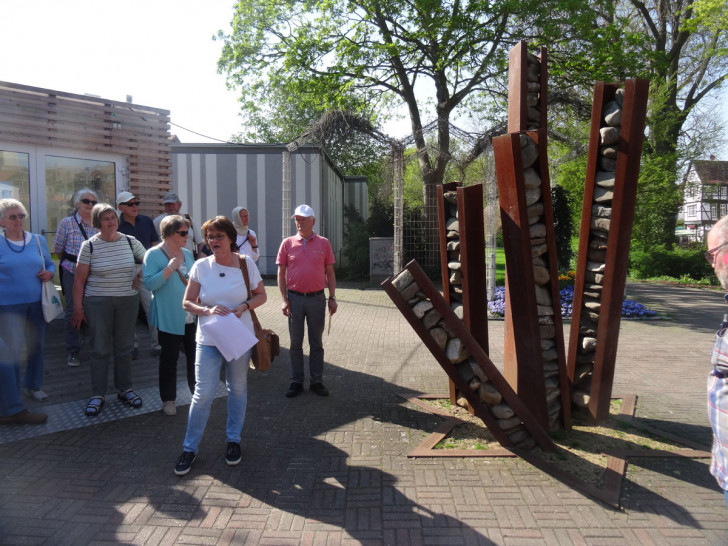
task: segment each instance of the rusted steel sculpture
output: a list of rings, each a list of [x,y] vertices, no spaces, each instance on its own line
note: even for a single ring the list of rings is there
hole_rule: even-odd
[[[462,396],[466,398],[473,411],[486,425],[502,446],[528,449],[537,445],[546,450],[554,449],[552,440],[500,373],[481,346],[470,333],[416,262],[411,261],[398,276],[382,282],[383,288],[447,374]]]
[[[485,250],[483,208],[483,192],[482,185],[462,187],[457,183],[448,183],[437,188],[438,208],[440,231],[440,251],[443,292],[443,296],[457,316],[463,320],[465,326],[487,354],[489,349],[486,295]],[[450,400],[454,405],[457,401],[458,397],[454,383],[450,382]]]
[[[570,424],[569,392],[563,335],[550,187],[545,146],[545,128],[535,132],[512,133],[493,139],[493,145],[498,186],[506,265],[506,301],[504,355],[505,376],[529,409],[546,429],[556,429]]]
[[[504,355],[504,375],[500,374],[489,359],[481,186],[463,188],[451,183],[438,189],[443,297],[414,261],[399,274],[381,284],[451,379],[451,399],[464,406],[463,397],[473,413],[482,419],[504,447],[552,446],[546,431],[570,426],[574,408],[585,408],[595,422],[608,416],[627,263],[645,118],[648,84],[643,80],[627,80],[623,89],[616,84],[596,83],[568,354],[564,344],[553,215],[546,147],[546,51],[542,48],[540,57],[529,54],[523,41],[510,51],[509,96],[509,134],[492,139],[507,267]]]
[[[586,410],[593,421],[600,421],[608,417],[614,372],[623,298],[627,273],[629,248],[633,221],[648,94],[648,81],[627,79],[623,86],[598,82],[595,87],[576,273],[567,365],[569,378],[574,387],[572,398],[575,406]]]

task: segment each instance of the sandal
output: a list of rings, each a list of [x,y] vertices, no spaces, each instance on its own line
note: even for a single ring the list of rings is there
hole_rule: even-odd
[[[142,400],[132,389],[126,390],[128,391],[118,393],[118,399],[121,401],[134,408],[140,408],[142,405]]]
[[[99,396],[93,396],[89,401],[86,408],[85,412],[87,416],[93,417],[98,415],[105,401],[103,397]]]

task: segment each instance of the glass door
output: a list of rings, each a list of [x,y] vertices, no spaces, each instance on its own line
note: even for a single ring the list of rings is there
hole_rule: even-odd
[[[45,235],[51,249],[57,226],[61,219],[71,214],[73,210],[73,195],[81,188],[91,188],[99,195],[99,201],[114,204],[117,188],[126,187],[126,158],[121,155],[23,145],[7,142],[0,142],[0,198],[13,198],[22,202],[30,214],[25,223],[25,230]]]
[[[42,228],[52,244],[52,238],[60,221],[71,214],[74,210],[73,197],[76,192],[84,187],[94,190],[97,194],[100,202],[115,203],[117,161],[90,159],[85,159],[55,155],[44,155],[45,195],[45,226]]]
[[[26,153],[4,150],[0,146],[0,199],[11,198],[22,202],[28,210],[29,214],[31,210],[30,205],[30,155]],[[25,230],[29,229],[30,225],[30,216],[25,221]]]

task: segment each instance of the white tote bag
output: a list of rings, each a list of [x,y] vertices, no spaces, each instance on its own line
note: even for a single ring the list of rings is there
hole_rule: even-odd
[[[58,292],[54,284],[50,281],[46,282],[42,282],[42,307],[45,321],[49,322],[61,315],[64,311]],[[45,263],[45,259],[42,253],[41,245],[39,240],[39,236],[36,235],[36,240],[43,264]]]

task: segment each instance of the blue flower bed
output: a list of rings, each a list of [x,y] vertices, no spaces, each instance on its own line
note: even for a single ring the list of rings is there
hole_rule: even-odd
[[[632,318],[646,318],[655,316],[656,312],[633,300],[627,299],[622,302],[622,316]],[[561,307],[561,314],[562,318],[570,318],[572,313],[573,299],[573,285],[564,288],[560,291]],[[494,301],[489,302],[488,306],[491,313],[501,316],[505,315],[505,288],[502,286],[497,286]]]

